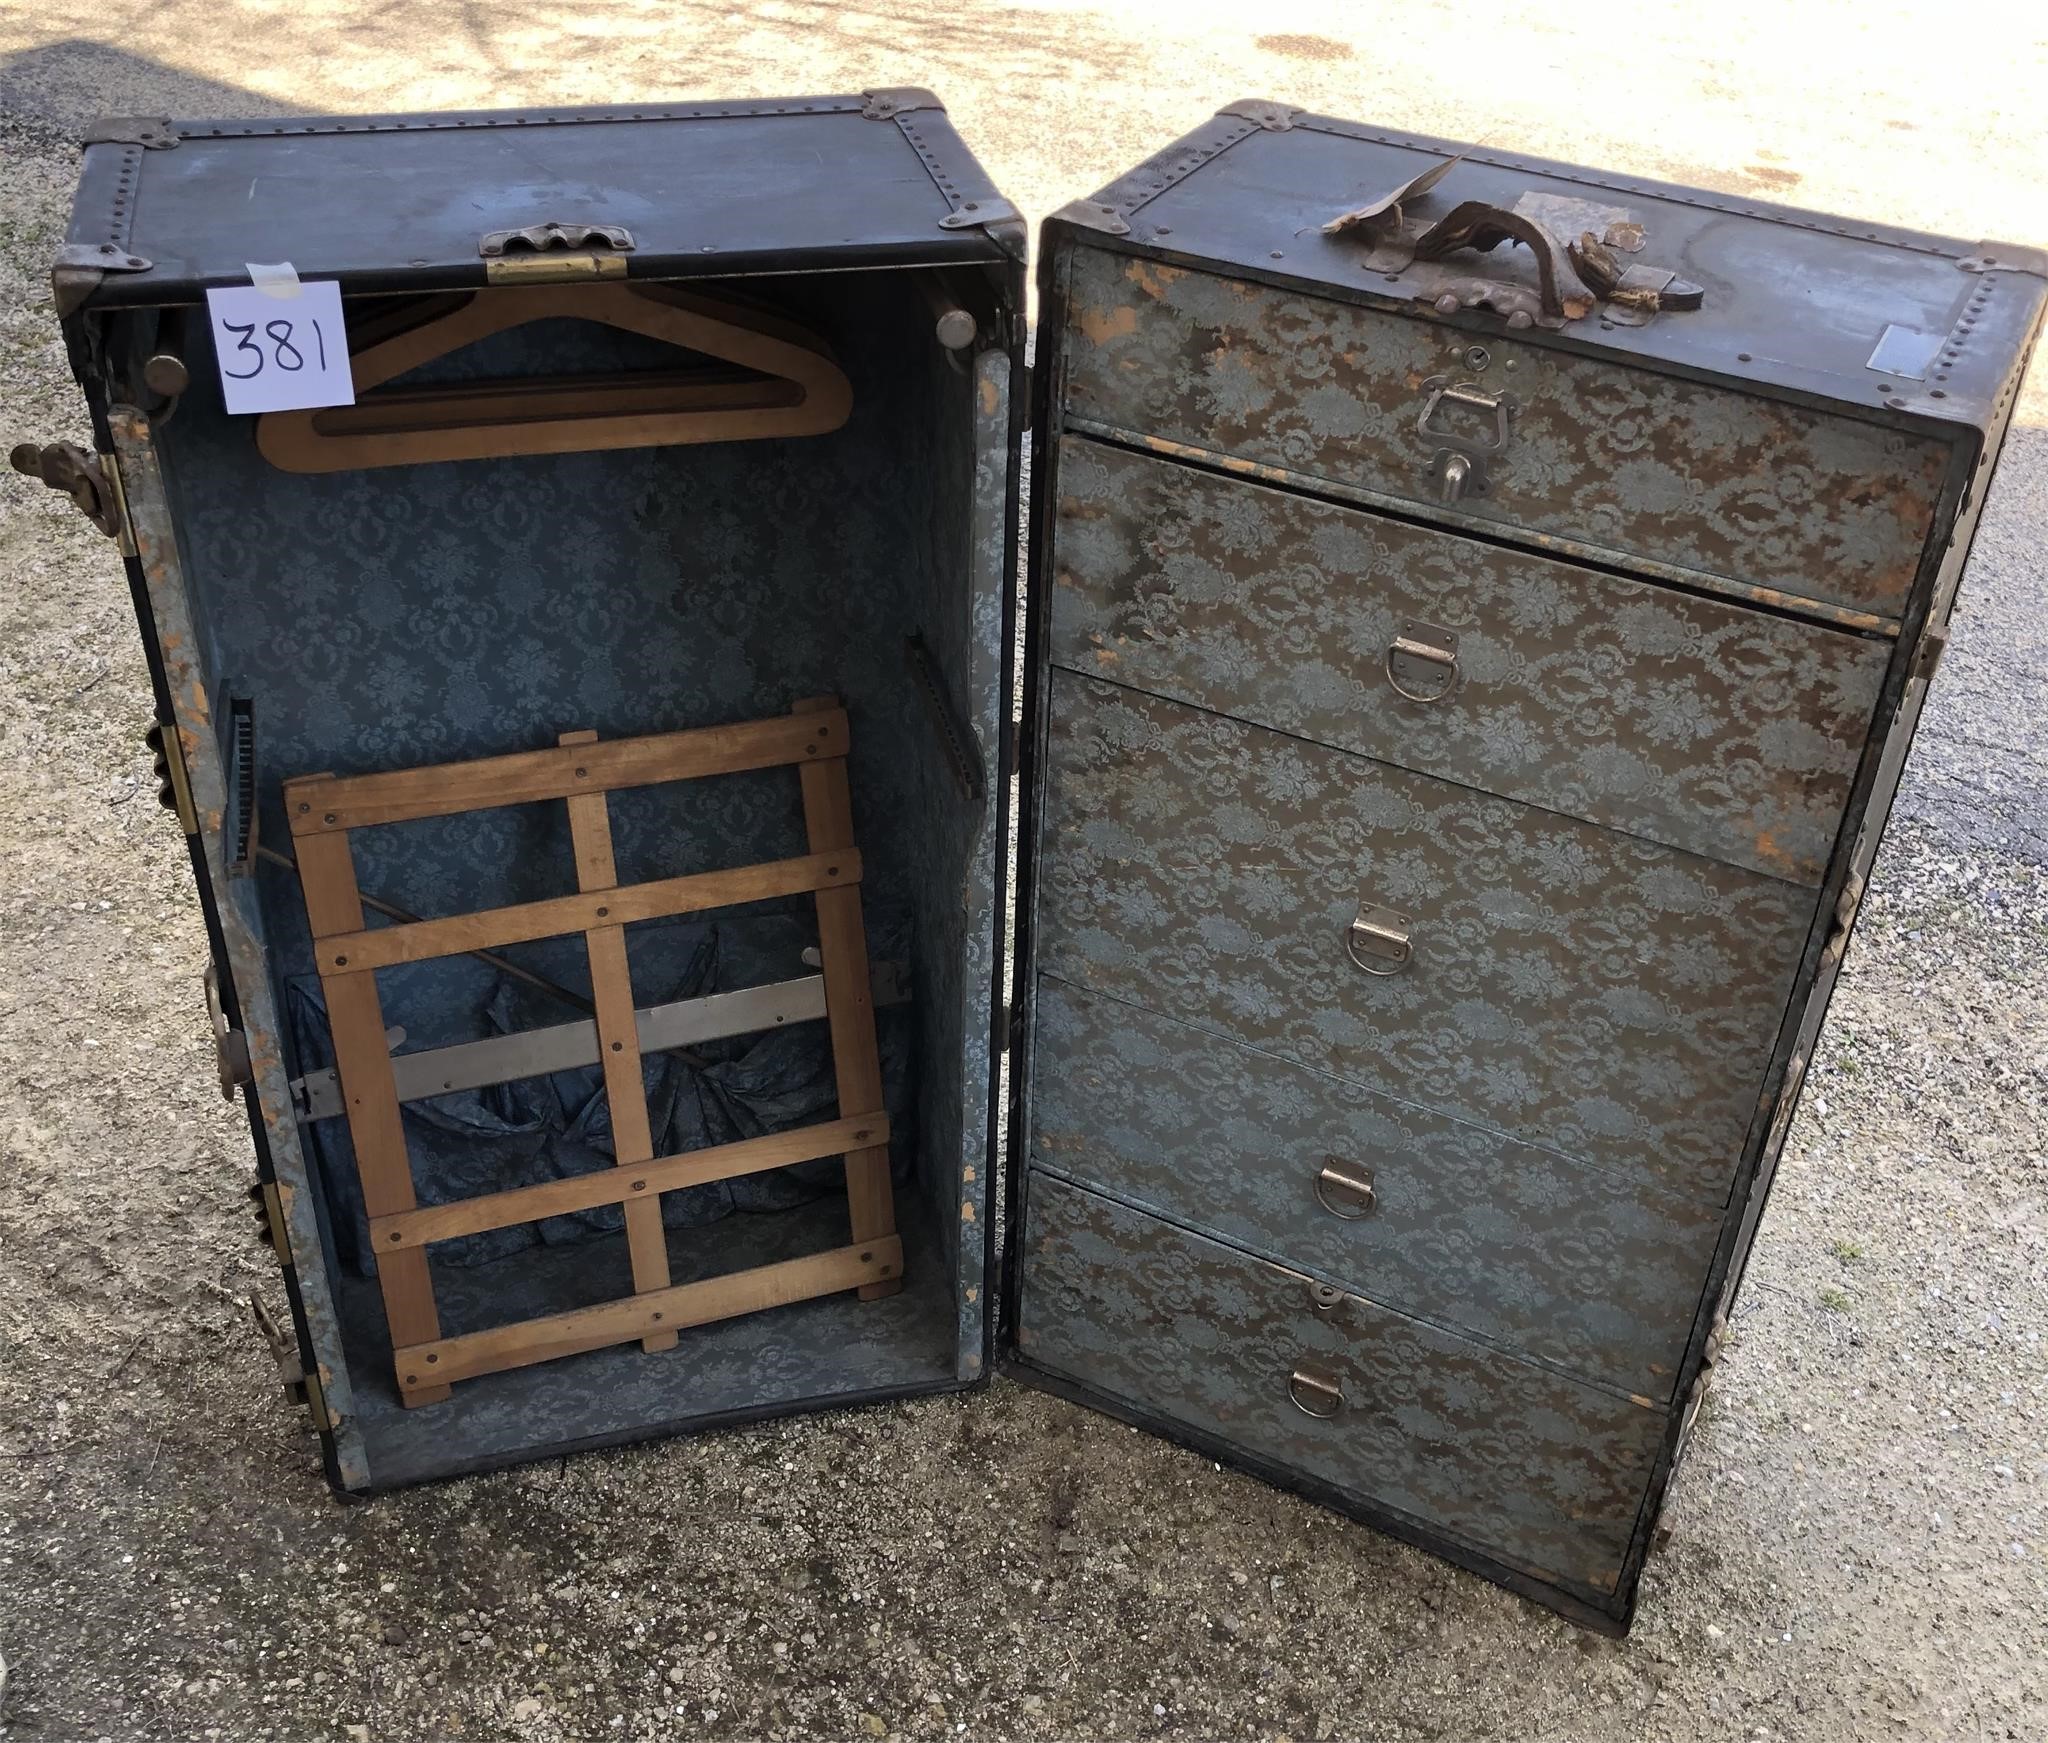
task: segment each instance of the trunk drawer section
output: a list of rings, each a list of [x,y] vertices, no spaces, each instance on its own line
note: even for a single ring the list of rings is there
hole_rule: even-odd
[[[1722,1221],[1719,1207],[1600,1170],[1245,1048],[1188,1026],[1042,978],[1036,999],[1031,1162],[1394,1306],[1661,1403],[1669,1403]]]
[[[1038,967],[1064,980],[1613,1169],[1658,1175],[1678,1189],[1724,1203],[1816,903],[1815,892],[1136,692],[1055,671],[1047,742]],[[1396,967],[1373,926],[1399,924],[1408,938],[1406,965]]]
[[[1318,1292],[1310,1279],[1034,1171],[1030,1176],[1018,1343],[1023,1359],[1452,1537],[1530,1572],[1601,1597],[1614,1592],[1667,1420],[1665,1413],[1505,1356],[1338,1291]]]
[[[1182,447],[1328,480],[1425,513],[1539,543],[1555,540],[1617,562],[1706,578],[1754,597],[1786,597],[1884,620],[1902,617],[1952,457],[1945,442],[1738,391],[1602,361],[1504,335],[1484,337],[1430,321],[1085,247],[1071,253],[1064,414]],[[1440,506],[1439,457],[1454,448],[1477,455],[1485,487]],[[1464,391],[1432,404],[1439,386]]]
[[[1820,883],[1894,647],[1890,642],[1600,573],[1071,436],[1061,441],[1051,651],[1056,663],[1790,880]]]

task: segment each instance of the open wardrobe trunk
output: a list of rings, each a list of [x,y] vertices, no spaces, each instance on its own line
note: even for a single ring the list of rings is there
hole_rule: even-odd
[[[2044,297],[2039,260],[1239,103],[1043,228],[1028,378],[1023,227],[925,93],[466,115],[99,124],[52,283],[97,440],[14,451],[122,542],[156,692],[154,736],[205,909],[223,1090],[245,1100],[293,1323],[271,1329],[339,1489],[367,1491],[752,1417],[970,1387],[1005,1369],[1405,1536],[1594,1628],[1622,1630],[1740,1278],[1926,688]],[[292,392],[346,355],[354,398]]]

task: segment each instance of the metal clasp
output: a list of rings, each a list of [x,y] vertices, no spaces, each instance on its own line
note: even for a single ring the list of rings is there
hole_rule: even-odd
[[[1458,680],[1458,637],[1446,628],[1419,621],[1405,622],[1384,656],[1384,672],[1391,687],[1404,698],[1424,704],[1438,702],[1450,694]],[[1403,682],[1404,676],[1411,680],[1421,677],[1435,680],[1433,687],[1419,688]]]
[[[1370,1216],[1376,1207],[1376,1191],[1373,1170],[1331,1154],[1324,1157],[1323,1165],[1314,1179],[1312,1189],[1317,1202],[1329,1213],[1343,1220],[1360,1220]]]
[[[1306,1415],[1321,1420],[1333,1419],[1342,1410],[1344,1402],[1339,1381],[1324,1370],[1298,1364],[1291,1372],[1288,1381],[1288,1394],[1294,1405]]]
[[[1440,501],[1454,503],[1468,494],[1484,494],[1487,484],[1486,460],[1507,448],[1514,405],[1508,394],[1484,392],[1475,382],[1454,382],[1446,376],[1435,376],[1422,383],[1428,394],[1418,420],[1418,434],[1438,446],[1431,462]],[[1492,439],[1457,431],[1437,418],[1438,409],[1446,403],[1493,415],[1494,425]]]
[[[1385,907],[1364,905],[1351,923],[1346,938],[1347,952],[1354,964],[1366,972],[1380,976],[1390,976],[1402,972],[1413,958],[1408,917]]]

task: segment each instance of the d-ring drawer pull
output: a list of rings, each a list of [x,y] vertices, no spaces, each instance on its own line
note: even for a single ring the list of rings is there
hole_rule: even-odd
[[[1313,1192],[1320,1205],[1331,1214],[1344,1220],[1360,1220],[1370,1215],[1376,1207],[1376,1190],[1371,1169],[1344,1160],[1334,1155],[1327,1155],[1313,1183]]]
[[[1338,1382],[1326,1373],[1309,1367],[1298,1366],[1293,1369],[1288,1382],[1289,1396],[1296,1407],[1308,1416],[1325,1420],[1335,1417],[1341,1410],[1344,1402]]]
[[[1433,624],[1415,621],[1405,623],[1386,651],[1383,662],[1387,680],[1399,695],[1419,703],[1432,703],[1446,698],[1458,683],[1458,638],[1453,632]]]
[[[1408,917],[1389,909],[1369,905],[1362,907],[1348,929],[1346,947],[1352,961],[1365,972],[1380,976],[1391,976],[1405,969],[1412,957]]]

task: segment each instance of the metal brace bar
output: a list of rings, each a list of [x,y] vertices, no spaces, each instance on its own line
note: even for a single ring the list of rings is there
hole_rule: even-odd
[[[601,1054],[594,1021],[580,1021],[392,1057],[392,1069],[400,1104],[598,1064]],[[823,975],[814,975],[637,1010],[636,1027],[642,1053],[673,1051],[700,1043],[825,1017]],[[299,1120],[307,1123],[342,1116],[344,1107],[337,1071],[330,1066],[293,1080],[290,1087]],[[903,965],[879,960],[871,968],[874,1005],[879,1008],[909,1002]]]

